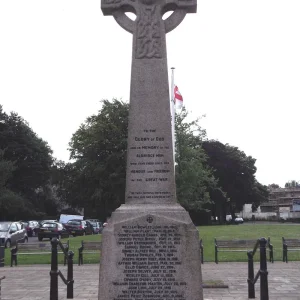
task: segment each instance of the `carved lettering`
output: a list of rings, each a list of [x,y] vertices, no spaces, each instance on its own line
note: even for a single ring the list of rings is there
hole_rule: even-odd
[[[178,227],[173,225],[157,225],[153,226],[143,225],[129,225],[122,226],[122,230],[117,234],[117,244],[122,247],[121,256],[118,265],[123,268],[123,279],[113,282],[113,286],[120,287],[119,293],[114,300],[126,299],[131,300],[143,300],[145,299],[158,300],[163,298],[169,300],[185,299],[183,287],[188,283],[177,280],[178,270],[181,264],[181,260],[178,249],[178,245],[180,245],[181,237]],[[146,219],[150,221],[151,217]],[[160,293],[163,292],[163,297]]]

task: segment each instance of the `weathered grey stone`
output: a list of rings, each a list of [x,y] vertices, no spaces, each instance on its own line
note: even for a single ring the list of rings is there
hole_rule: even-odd
[[[114,213],[112,217],[113,223],[106,228],[102,236],[103,245],[100,272],[100,278],[99,299],[202,299],[200,256],[198,231],[190,221],[188,215],[180,205],[169,205],[165,207],[156,208],[152,205],[124,205]]]
[[[112,15],[122,27],[133,34],[133,45],[130,102],[126,186],[126,203],[113,213],[108,225],[103,232],[99,282],[99,300],[202,300],[203,296],[198,232],[186,211],[177,203],[176,199],[171,127],[170,103],[165,35],[179,24],[188,12],[196,12],[196,1],[124,0],[102,0],[102,10],[105,15]],[[135,12],[137,16],[136,22],[131,20],[123,13],[127,11]],[[162,21],[162,13],[173,9],[175,11],[167,20]]]

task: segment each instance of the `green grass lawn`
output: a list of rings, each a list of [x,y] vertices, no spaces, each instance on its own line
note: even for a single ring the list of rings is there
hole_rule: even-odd
[[[274,261],[282,261],[282,237],[291,238],[300,238],[300,225],[276,224],[265,225],[263,224],[250,224],[234,225],[210,226],[203,226],[197,227],[199,231],[199,237],[203,239],[204,251],[204,262],[214,262],[214,238],[223,239],[257,239],[261,237],[271,238],[271,243],[274,247]],[[18,257],[18,265],[31,264],[50,264],[51,255],[48,254],[44,255],[22,255]],[[82,240],[89,241],[101,241],[101,235],[89,235],[82,237],[70,237],[70,250],[74,251],[74,263],[78,264],[78,249],[80,246]],[[247,262],[247,256],[246,252],[222,252],[218,254],[219,262],[242,261]],[[84,256],[84,263],[99,263],[100,258],[99,254],[88,254]],[[289,261],[300,261],[300,252],[297,251],[293,252],[289,252],[288,257]],[[10,249],[5,249],[5,264],[6,266],[10,265]],[[63,264],[63,257],[60,253],[59,258],[59,263]],[[259,249],[255,256],[257,261],[259,255]]]
[[[98,235],[91,235],[75,237],[70,236],[69,240],[70,248],[74,253],[74,264],[78,264],[78,249],[81,245],[81,240],[88,241],[101,241],[102,234]],[[18,265],[44,264],[51,264],[51,254],[46,254],[44,255],[22,255],[18,256]],[[90,263],[99,263],[100,258],[99,254],[87,254],[83,256],[83,262],[87,264]],[[5,265],[8,266],[10,265],[10,260],[11,254],[10,249],[5,249]],[[63,255],[59,253],[59,264],[63,264]],[[50,242],[47,238],[42,242]],[[67,238],[62,240],[63,243],[67,241]]]
[[[214,238],[221,239],[257,239],[263,237],[267,238],[270,237],[274,250],[274,261],[282,261],[282,237],[291,238],[300,238],[300,225],[276,224],[257,224],[247,223],[249,224],[233,225],[211,226],[198,226],[199,236],[203,240],[204,252],[204,262],[214,262],[214,257],[215,253],[214,246]],[[219,252],[218,255],[219,262],[226,261],[247,261],[247,254],[243,252]],[[300,260],[300,251],[288,252],[288,257],[289,261],[296,260]],[[259,256],[259,248],[255,254],[256,260]]]

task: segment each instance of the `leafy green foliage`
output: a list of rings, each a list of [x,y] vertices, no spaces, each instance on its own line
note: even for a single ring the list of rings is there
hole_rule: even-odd
[[[176,177],[177,197],[180,204],[189,211],[193,211],[196,212],[204,209],[210,202],[209,190],[216,188],[217,183],[210,168],[206,164],[207,157],[201,146],[203,137],[205,137],[206,133],[199,124],[199,119],[189,122],[187,121],[188,113],[184,107],[176,117],[175,129],[176,135]]]
[[[113,101],[103,100],[101,109],[97,115],[93,115],[86,120],[74,134],[70,143],[71,158],[74,162],[66,164],[61,163],[55,166],[56,170],[56,176],[60,186],[59,195],[73,207],[85,207],[85,214],[90,217],[99,217],[104,220],[118,207],[125,201],[125,185],[128,113],[129,107],[126,103],[113,99]],[[256,181],[254,175],[256,171],[255,160],[237,148],[214,141],[206,141],[206,132],[200,127],[200,119],[188,122],[188,112],[183,108],[180,114],[176,115],[176,184],[178,201],[191,213],[200,212],[204,210],[213,210],[216,215],[225,215],[227,209],[235,210],[240,209],[244,203],[253,203],[254,207],[266,198],[265,188]]]
[[[256,169],[255,164],[256,160],[252,157],[247,155],[236,147],[224,144],[218,141],[211,140],[209,141],[204,141],[202,145],[208,157],[207,163],[214,171],[215,178],[218,178],[219,185],[226,194],[229,201],[227,207],[227,212],[233,214],[237,211],[241,211],[244,204],[247,203],[252,203],[254,209],[262,202],[267,200],[268,194],[267,187],[263,186],[259,183],[257,181],[255,177]],[[226,211],[223,210],[220,217],[223,218]]]
[[[5,219],[10,215],[17,213],[21,206],[22,208],[24,200],[18,195],[7,188],[7,182],[12,176],[13,171],[15,170],[14,163],[10,161],[5,160],[4,157],[4,150],[0,150],[0,220]]]
[[[63,171],[64,175],[62,186],[62,194],[66,200],[73,205],[84,206],[86,214],[91,217],[96,216],[105,219],[107,216],[124,202],[125,192],[125,183],[126,161],[127,138],[128,116],[129,105],[121,101],[115,99],[111,102],[104,100],[102,102],[102,108],[97,115],[93,115],[86,120],[75,133],[72,138],[70,144],[71,157],[76,162],[66,165]]]
[[[22,219],[26,216],[35,216],[40,212],[39,205],[42,199],[38,196],[45,190],[46,185],[50,183],[52,156],[52,152],[47,143],[38,137],[32,130],[24,119],[15,113],[9,115],[5,113],[0,104],[0,150],[2,150],[0,157],[0,188],[5,188],[5,191],[1,193],[1,202],[3,207],[5,207],[5,213],[2,209],[2,218],[17,218]]]

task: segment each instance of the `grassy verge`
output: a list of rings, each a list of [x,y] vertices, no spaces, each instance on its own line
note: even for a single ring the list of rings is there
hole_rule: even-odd
[[[299,232],[300,230],[300,225],[276,224],[272,224],[268,225],[264,224],[255,224],[250,224],[234,225],[212,226],[202,226],[198,227],[200,239],[202,237],[204,248],[204,262],[214,262],[214,238],[221,239],[257,239],[261,237],[270,238],[274,248],[274,261],[282,261],[282,237],[291,238],[300,238]],[[219,262],[226,261],[228,262],[233,261],[247,261],[247,254],[243,252],[222,252],[218,254]],[[300,251],[288,252],[288,259],[291,261],[300,261]],[[259,255],[258,251],[255,256],[257,260]]]
[[[198,227],[199,233],[199,237],[203,239],[204,251],[204,262],[214,262],[214,238],[225,239],[257,239],[261,237],[270,238],[274,248],[274,261],[282,261],[282,237],[291,238],[299,238],[300,225],[274,224],[267,225],[263,224],[244,224],[242,225],[205,226]],[[44,255],[22,255],[18,257],[18,263],[21,265],[44,264],[50,264],[51,255],[48,254]],[[101,240],[101,235],[88,235],[90,236],[78,237],[70,237],[70,250],[74,251],[74,264],[78,264],[78,249],[80,246],[82,240],[89,241],[97,241]],[[247,262],[247,257],[246,252],[221,252],[218,256],[220,262],[230,262],[234,261],[241,262]],[[84,256],[84,263],[99,263],[99,254],[88,254]],[[300,251],[293,252],[289,252],[288,255],[289,261],[300,261]],[[10,265],[10,249],[5,249],[5,264],[6,266]],[[63,264],[63,257],[60,253],[59,258],[59,263]],[[256,261],[259,255],[257,251],[256,256]]]
[[[45,264],[51,264],[51,254],[44,254],[42,255],[18,255],[18,264],[21,265]],[[74,253],[74,264],[78,264],[78,249],[81,245],[81,240],[88,241],[101,241],[101,235],[86,235],[88,236],[71,237],[69,238],[70,244],[70,248]],[[85,254],[84,257],[84,263],[88,264],[89,263],[99,263],[100,258],[99,254]],[[5,249],[5,265],[8,266],[10,265],[10,260],[11,254],[10,249]],[[58,258],[59,260],[59,264],[63,264],[63,255],[59,254]],[[42,242],[50,242],[48,239]],[[62,241],[64,242],[68,239],[64,239]]]

